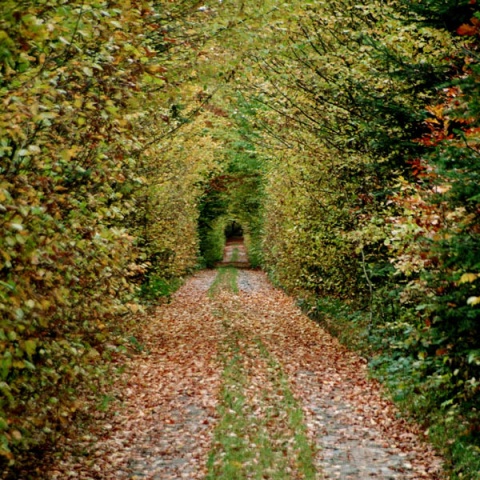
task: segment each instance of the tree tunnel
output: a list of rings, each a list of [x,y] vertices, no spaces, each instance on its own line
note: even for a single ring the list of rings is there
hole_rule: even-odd
[[[259,193],[253,190],[249,195],[237,188],[232,188],[230,192],[207,191],[200,205],[200,212],[198,224],[198,229],[200,252],[200,265],[208,268],[212,267],[223,258],[223,250],[227,242],[244,240],[250,262],[254,266],[260,265],[260,245],[262,218],[260,214],[260,207],[261,203],[258,199]],[[257,199],[254,205],[252,198]],[[250,195],[250,201],[245,197]]]

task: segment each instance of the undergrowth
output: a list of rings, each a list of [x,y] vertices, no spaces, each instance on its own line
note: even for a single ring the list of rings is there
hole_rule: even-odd
[[[141,287],[139,293],[139,297],[146,303],[154,303],[162,298],[169,300],[171,296],[182,284],[182,279],[178,278],[166,278],[156,275],[151,275]]]

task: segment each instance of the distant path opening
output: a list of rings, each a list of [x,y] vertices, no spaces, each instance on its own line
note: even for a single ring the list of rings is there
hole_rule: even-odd
[[[233,237],[227,238],[226,245],[224,251],[224,255],[222,261],[218,262],[216,266],[233,266],[237,268],[249,268],[250,266],[244,242],[243,237]]]
[[[230,221],[225,227],[224,233],[227,240],[232,239],[232,240],[239,239],[243,239],[243,233],[244,235],[243,229],[241,225],[235,221]]]

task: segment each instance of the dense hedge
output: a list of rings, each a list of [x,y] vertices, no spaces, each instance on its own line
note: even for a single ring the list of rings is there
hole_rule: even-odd
[[[265,208],[264,263],[273,280],[302,298],[305,305],[321,319],[339,312],[332,326],[339,333],[348,331],[368,354],[373,356],[372,364],[396,397],[425,421],[442,447],[453,443],[449,450],[455,459],[455,475],[469,475],[469,468],[477,466],[480,443],[478,407],[480,399],[479,271],[478,110],[478,39],[480,19],[475,2],[433,2],[368,2],[362,5],[345,0],[296,7],[282,24],[268,26],[279,45],[253,61],[258,76],[250,100],[263,106],[253,120],[264,135],[263,153],[270,158]]]
[[[6,0],[1,4],[0,23],[0,232],[0,455],[6,463],[13,461],[15,451],[47,440],[83,406],[76,399],[80,384],[86,390],[101,378],[103,360],[115,353],[123,316],[140,308],[135,300],[140,285],[151,280],[155,286],[183,274],[196,264],[196,201],[201,168],[195,160],[202,142],[189,143],[191,138],[179,134],[173,147],[167,133],[180,127],[182,119],[173,112],[168,99],[171,50],[174,40],[161,30],[162,22],[175,26],[176,12],[145,1],[56,0],[40,2]]]

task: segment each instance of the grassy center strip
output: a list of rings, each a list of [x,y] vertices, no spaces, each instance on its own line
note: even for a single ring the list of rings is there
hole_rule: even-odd
[[[302,409],[291,392],[287,378],[282,368],[258,337],[250,333],[248,326],[248,312],[244,311],[238,298],[232,295],[232,285],[233,267],[219,269],[216,287],[211,289],[216,314],[222,319],[225,331],[224,341],[220,347],[220,355],[224,368],[219,411],[219,422],[214,433],[214,443],[209,457],[207,480],[220,479],[226,480],[247,479],[317,479],[313,461],[315,448],[309,442]]]
[[[216,276],[212,284],[209,289],[208,293],[211,298],[215,296],[219,291],[223,289],[228,290],[234,293],[238,293],[238,283],[237,285],[238,270],[230,265],[225,267],[220,267]]]
[[[277,397],[277,402],[273,406],[277,412],[283,412],[286,417],[289,431],[292,433],[294,454],[296,458],[296,465],[303,478],[308,479],[312,479],[317,478],[314,461],[316,450],[316,446],[309,440],[303,411],[301,406],[295,398],[289,384],[288,379],[281,365],[267,349],[258,337],[255,341],[262,356],[266,360],[271,383],[279,394]]]
[[[239,249],[236,247],[235,247],[232,253],[230,261],[233,262],[237,262],[239,259]]]
[[[207,465],[208,469],[207,480],[220,479],[237,479],[250,478],[253,471],[255,452],[250,439],[255,433],[256,427],[252,422],[252,413],[244,393],[247,387],[247,380],[244,370],[237,332],[230,332],[230,336],[226,340],[223,346],[221,357],[224,365],[223,380],[219,409],[219,416],[220,420],[216,428],[213,448],[210,454]]]

